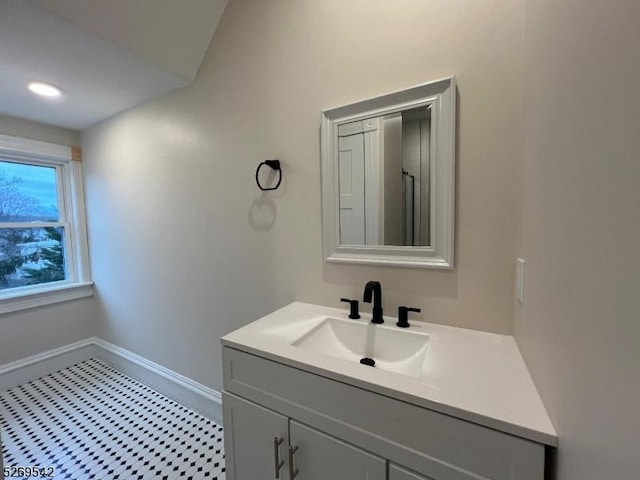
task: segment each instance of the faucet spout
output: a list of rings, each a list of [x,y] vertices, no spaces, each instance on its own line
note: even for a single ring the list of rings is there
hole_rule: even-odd
[[[373,303],[372,312],[372,323],[379,324],[384,323],[383,317],[382,300],[382,288],[380,282],[376,281],[370,281],[366,283],[363,296],[363,302],[368,303]]]

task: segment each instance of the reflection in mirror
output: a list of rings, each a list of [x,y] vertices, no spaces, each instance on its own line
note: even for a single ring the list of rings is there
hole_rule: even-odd
[[[343,124],[338,127],[339,147],[338,159],[340,243],[344,245],[371,245],[430,246],[430,199],[429,185],[431,130],[431,104],[374,118]]]

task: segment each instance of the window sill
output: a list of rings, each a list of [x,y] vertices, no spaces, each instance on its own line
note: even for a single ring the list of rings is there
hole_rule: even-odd
[[[14,292],[4,295],[0,294],[0,315],[13,312],[54,304],[76,299],[93,296],[93,282],[84,282],[80,283],[64,284],[45,287],[27,291],[18,292]]]

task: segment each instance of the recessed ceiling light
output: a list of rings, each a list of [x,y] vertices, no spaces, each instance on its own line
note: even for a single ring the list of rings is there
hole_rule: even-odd
[[[49,97],[56,97],[61,95],[61,91],[56,87],[52,85],[46,83],[40,82],[31,82],[28,87],[30,91],[39,95]]]

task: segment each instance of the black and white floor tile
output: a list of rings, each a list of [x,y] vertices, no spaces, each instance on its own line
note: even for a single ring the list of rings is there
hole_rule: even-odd
[[[92,359],[21,386],[0,393],[0,428],[2,432],[4,467],[40,467],[40,474],[55,473],[55,479],[84,480],[210,479],[225,480],[225,475],[222,427],[96,359]],[[34,478],[38,472],[14,469],[14,477],[20,474],[27,478]]]

